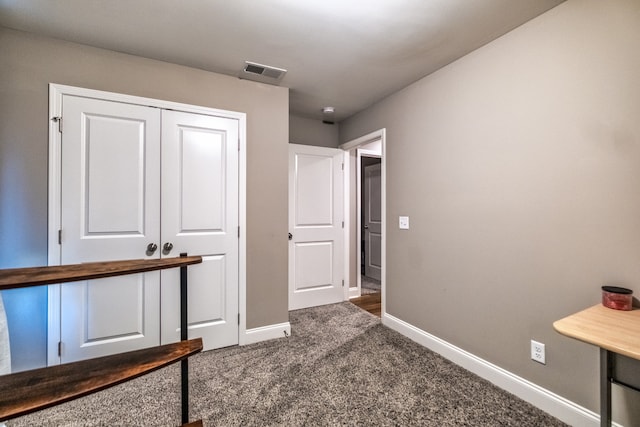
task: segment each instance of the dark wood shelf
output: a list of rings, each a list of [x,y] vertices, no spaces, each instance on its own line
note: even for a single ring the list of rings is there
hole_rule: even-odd
[[[186,358],[201,351],[203,346],[201,337],[176,343],[55,366],[0,376],[0,422],[34,412],[96,392],[146,374]]]
[[[187,340],[187,265],[202,263],[202,256],[182,256],[174,258],[96,262],[67,265],[9,269],[0,270],[0,291],[11,289],[96,279],[180,267],[180,308],[181,342],[71,363],[0,376],[0,422],[53,406],[87,395],[141,376],[176,362],[181,361],[182,424],[189,426],[202,426],[202,421],[188,422],[188,357],[203,350],[202,338]]]
[[[148,259],[102,262],[97,262],[56,266],[8,269],[0,270],[0,291],[10,289],[95,279],[116,276],[120,275],[138,273],[178,267],[201,263],[203,259],[199,256],[180,257],[159,259]]]

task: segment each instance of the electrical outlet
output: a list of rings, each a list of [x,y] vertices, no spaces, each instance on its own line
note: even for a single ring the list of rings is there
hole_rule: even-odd
[[[545,344],[532,340],[531,341],[531,359],[542,364],[546,364],[545,348]]]

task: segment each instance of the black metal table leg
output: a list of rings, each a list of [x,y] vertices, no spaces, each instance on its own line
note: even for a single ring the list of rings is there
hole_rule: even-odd
[[[188,340],[188,327],[187,304],[187,267],[185,266],[180,267],[180,322],[181,340]],[[188,383],[189,379],[188,358],[186,358],[181,361],[181,384],[182,406],[182,424],[187,424],[189,421],[189,387]],[[187,256],[187,253],[181,253],[180,256],[183,257]]]
[[[601,427],[607,427],[611,426],[612,419],[611,414],[611,387],[613,375],[614,362],[612,358],[616,357],[609,351],[603,348],[600,348],[600,416],[601,418],[600,423]]]

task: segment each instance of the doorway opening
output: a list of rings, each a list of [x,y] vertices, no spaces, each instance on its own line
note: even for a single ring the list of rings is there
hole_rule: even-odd
[[[345,298],[357,304],[366,304],[369,308],[364,308],[371,312],[380,316],[384,315],[386,287],[384,274],[385,246],[385,203],[386,199],[385,186],[385,128],[345,143],[340,147],[346,152],[345,171],[345,231],[346,235],[345,244],[346,261],[345,276],[349,285],[345,287]]]

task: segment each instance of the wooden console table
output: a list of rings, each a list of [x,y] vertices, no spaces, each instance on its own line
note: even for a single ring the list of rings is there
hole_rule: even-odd
[[[557,321],[553,325],[555,330],[562,334],[600,347],[600,400],[601,426],[611,426],[611,384],[615,383],[640,392],[640,386],[628,382],[620,377],[616,364],[616,355],[622,355],[634,359],[640,360],[640,310],[623,311],[611,309],[599,304]]]
[[[188,389],[188,357],[202,350],[203,344],[200,338],[187,340],[187,266],[203,262],[200,256],[187,256],[183,254],[178,258],[85,263],[71,265],[0,270],[0,290],[87,280],[180,267],[180,278],[181,342],[76,362],[0,376],[0,422],[24,415],[99,391],[146,374],[181,360],[182,423],[189,426],[202,425],[201,420],[189,424]]]

